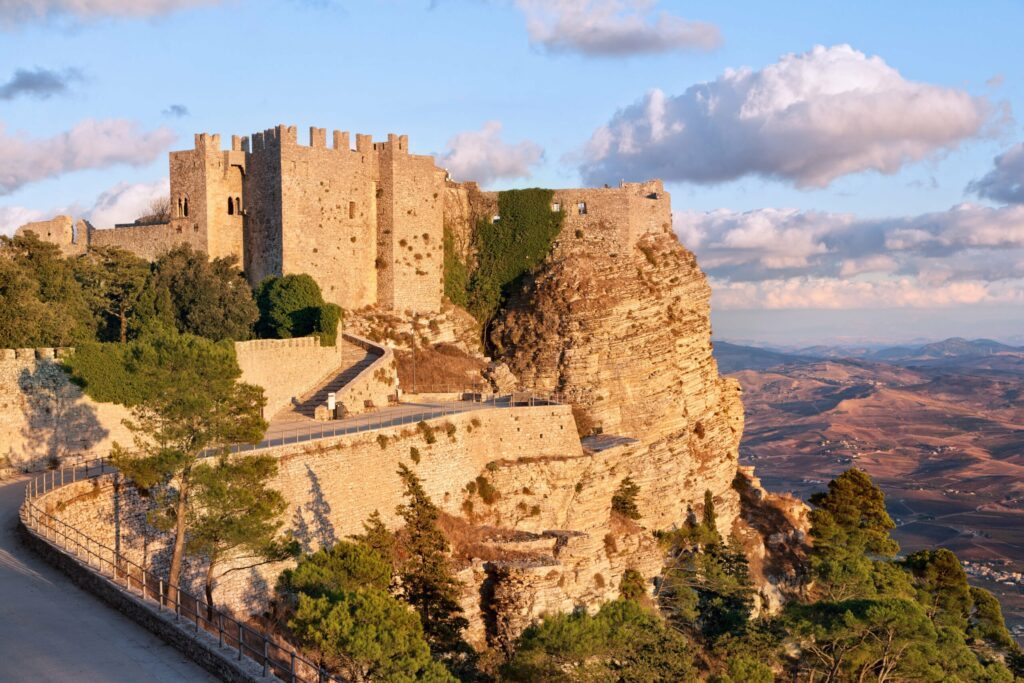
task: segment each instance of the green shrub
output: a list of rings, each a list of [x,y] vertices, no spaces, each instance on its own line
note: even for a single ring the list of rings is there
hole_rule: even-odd
[[[421,460],[421,455],[419,449],[415,447],[410,447],[410,458],[415,464],[419,464]]]
[[[337,342],[338,327],[343,316],[343,312],[340,306],[332,303],[325,303],[316,309],[316,319],[313,328],[313,333],[319,337],[322,346],[334,346]]]
[[[381,434],[376,437],[377,442],[382,450],[386,448],[388,444],[389,440],[387,436],[383,434]]]
[[[622,481],[612,498],[612,510],[617,513],[630,519],[638,520],[641,516],[636,503],[636,499],[639,493],[639,487],[630,477],[626,477]]]
[[[64,360],[64,368],[70,373],[72,381],[83,389],[86,394],[96,401],[115,403],[131,407],[140,403],[148,396],[146,385],[137,373],[130,372],[128,365],[128,357],[129,345],[116,343],[87,343],[77,347],[75,353]]]
[[[318,285],[311,276],[304,274],[296,275],[272,276],[265,279],[257,286],[256,299],[260,314],[257,329],[259,336],[266,338],[286,338],[307,336],[318,331],[322,333],[329,327],[331,312],[324,310],[325,303]]]
[[[469,274],[467,266],[458,254],[453,231],[446,226],[443,233],[444,269],[444,293],[452,303],[464,308],[468,307],[468,297],[467,290],[469,283]]]
[[[481,219],[477,227],[477,239],[478,265],[469,282],[468,310],[481,322],[489,321],[503,304],[509,292],[521,278],[539,265],[547,256],[561,228],[564,215],[562,211],[554,212],[550,209],[553,191],[537,188],[499,192],[498,199],[500,220],[493,222]]]
[[[500,492],[494,488],[487,478],[481,475],[475,479],[477,493],[486,505],[491,505],[497,501],[500,497]]]
[[[417,423],[417,427],[423,436],[426,443],[429,445],[435,444],[437,439],[434,432],[434,428],[425,421],[422,420]]]

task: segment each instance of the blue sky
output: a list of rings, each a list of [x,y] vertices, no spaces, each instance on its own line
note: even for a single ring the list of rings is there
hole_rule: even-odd
[[[488,180],[491,187],[568,186],[649,174],[668,178],[679,233],[712,278],[717,336],[798,344],[839,339],[904,339],[953,335],[1024,338],[1024,198],[1014,193],[1024,181],[1024,148],[1017,159],[1024,105],[1023,2],[716,3],[630,0],[392,0],[263,2],[252,0],[29,0],[0,6],[0,229],[62,209],[103,222],[130,219],[167,177],[166,149],[190,147],[193,131],[248,134],[279,123],[410,135],[413,151],[437,154],[452,170]],[[807,106],[803,113],[746,115],[765,96]],[[740,102],[734,114],[699,110],[709,97]],[[603,130],[612,147],[597,144]]]

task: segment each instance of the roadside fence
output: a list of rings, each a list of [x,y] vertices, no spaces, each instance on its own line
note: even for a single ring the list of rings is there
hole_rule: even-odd
[[[249,659],[261,668],[264,676],[272,675],[290,683],[345,683],[342,679],[333,676],[291,648],[217,608],[209,605],[203,599],[168,582],[161,576],[129,559],[119,552],[50,514],[38,504],[40,497],[64,486],[114,473],[116,469],[104,457],[49,471],[32,479],[27,483],[25,501],[21,509],[21,519],[27,529],[119,588],[164,612],[197,634],[201,631],[217,638],[218,646],[235,652],[238,660]]]

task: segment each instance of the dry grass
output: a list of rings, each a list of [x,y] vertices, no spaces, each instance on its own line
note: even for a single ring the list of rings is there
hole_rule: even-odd
[[[415,350],[415,356],[413,351],[395,351],[398,367],[398,374],[401,385],[408,390],[433,391],[443,391],[447,388],[458,390],[483,383],[481,373],[485,368],[485,363],[480,359],[467,354],[457,347],[449,344],[439,344],[432,347],[420,347]]]
[[[467,566],[473,558],[485,561],[509,561],[537,559],[539,555],[533,553],[505,548],[498,545],[503,541],[519,540],[529,535],[518,532],[491,527],[474,525],[461,518],[442,513],[439,519],[439,525],[451,545],[453,561],[460,566]]]

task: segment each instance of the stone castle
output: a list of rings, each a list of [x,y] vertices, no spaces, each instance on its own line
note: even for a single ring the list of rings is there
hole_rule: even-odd
[[[389,134],[386,141],[374,142],[370,135],[356,134],[354,150],[349,133],[335,130],[328,146],[326,129],[310,127],[309,146],[298,143],[296,127],[280,125],[248,137],[232,136],[230,150],[222,149],[219,134],[196,133],[194,149],[170,152],[170,218],[162,223],[99,229],[66,216],[22,226],[18,232],[32,231],[59,245],[65,253],[81,253],[91,247],[118,246],[150,260],[182,243],[215,257],[234,256],[254,286],[267,276],[306,273],[317,279],[326,299],[350,311],[372,306],[395,311],[435,312],[440,309],[443,291],[443,230],[447,226],[468,235],[482,212],[496,221],[496,193],[480,192],[474,183],[456,183],[428,156],[410,154],[408,136]],[[552,209],[566,211],[565,229],[579,230],[599,221],[614,227],[622,249],[628,248],[645,232],[659,232],[671,222],[669,198],[660,181],[624,183],[618,188],[556,190]]]

